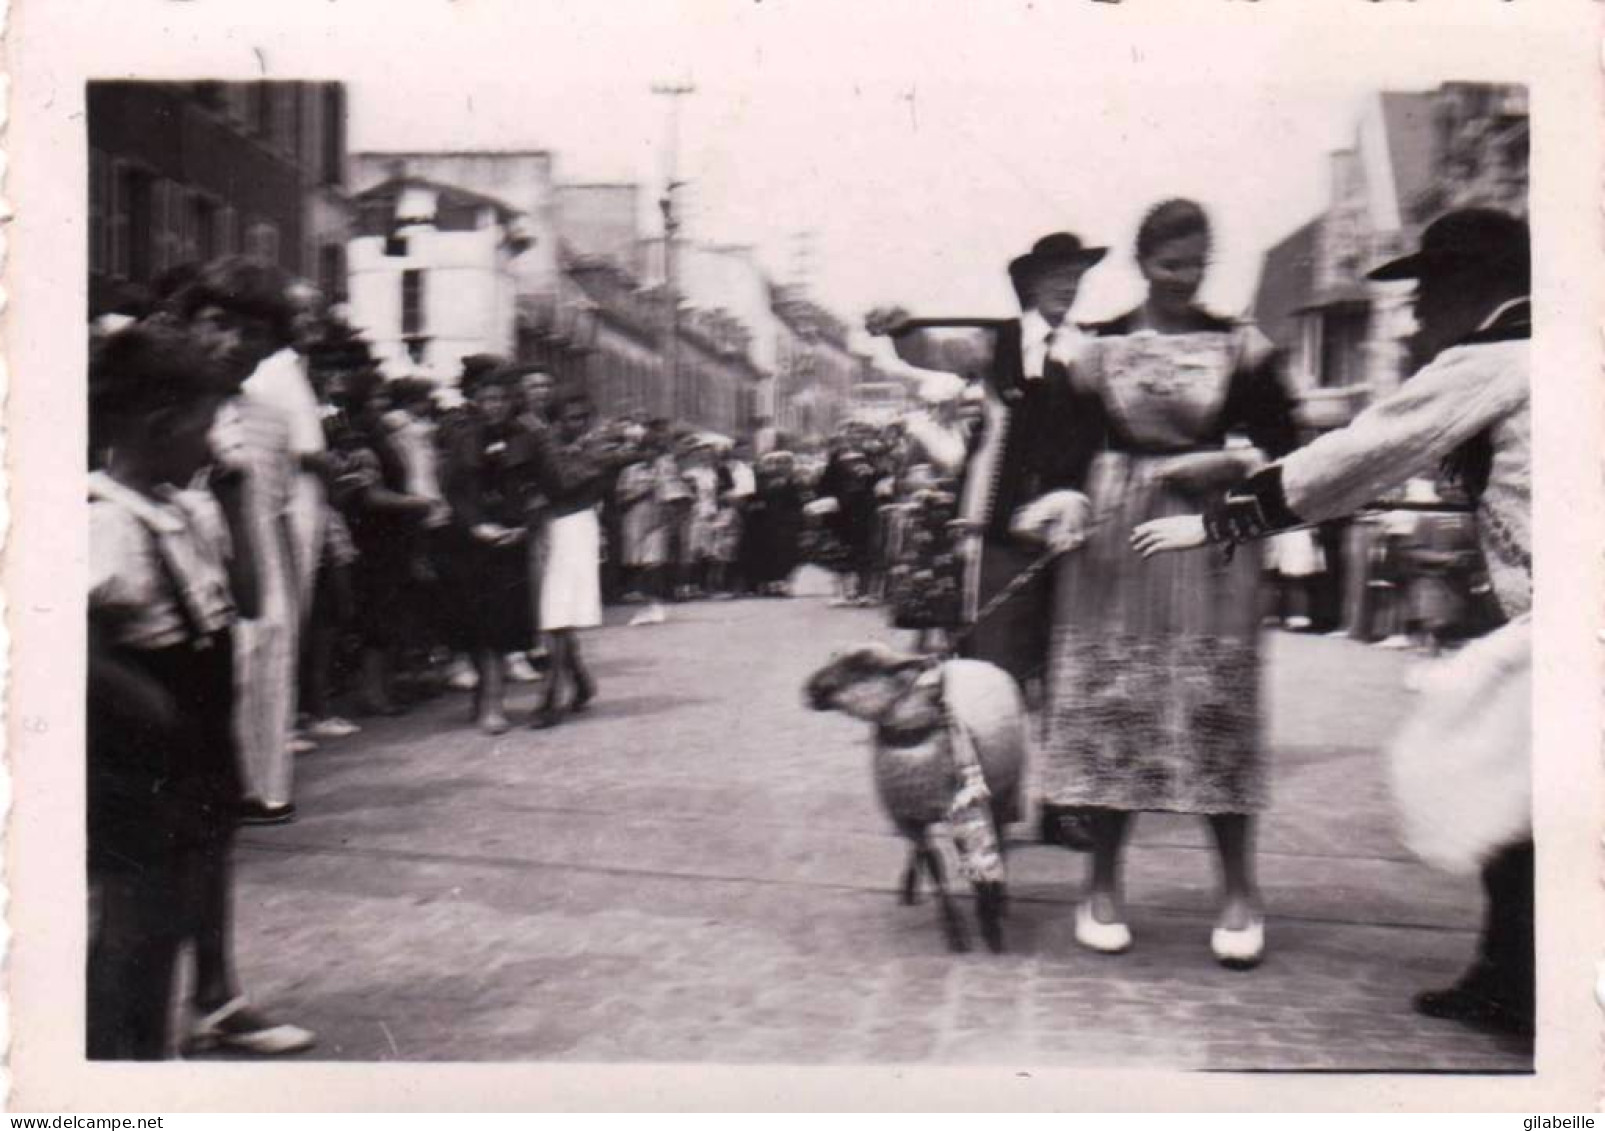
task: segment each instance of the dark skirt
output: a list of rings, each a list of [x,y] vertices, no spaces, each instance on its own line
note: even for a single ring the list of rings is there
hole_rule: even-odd
[[[501,654],[528,650],[534,646],[533,617],[529,549],[523,541],[507,546],[487,546],[459,533],[444,558],[448,576],[444,579],[448,592],[452,593],[454,646],[467,651],[488,650]]]
[[[390,542],[370,542],[359,545],[359,556],[353,568],[353,580],[356,597],[357,631],[365,645],[377,648],[396,647],[415,642],[421,635],[414,572],[413,546],[409,538]]]
[[[802,535],[805,523],[800,501],[794,493],[775,497],[760,497],[746,514],[744,552],[750,561],[749,578],[756,584],[773,584],[787,580],[800,563]]]
[[[160,869],[194,849],[226,839],[237,821],[241,793],[233,724],[234,680],[232,636],[226,631],[213,635],[203,649],[184,645],[152,650],[118,648],[115,658],[149,678],[173,698],[173,717],[165,727],[140,720],[90,691],[87,704],[87,845],[91,872]]]

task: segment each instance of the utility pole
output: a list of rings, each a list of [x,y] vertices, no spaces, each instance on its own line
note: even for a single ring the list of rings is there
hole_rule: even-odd
[[[792,283],[798,296],[802,297],[811,293],[817,254],[816,250],[817,232],[811,229],[802,229],[792,233]]]
[[[677,235],[682,224],[677,207],[676,192],[683,184],[678,180],[679,116],[681,98],[695,92],[695,86],[688,82],[655,84],[651,88],[654,95],[667,97],[669,102],[668,145],[664,189],[658,203],[663,217],[666,323],[667,331],[667,381],[670,418],[679,416],[682,396],[680,365],[680,303],[679,299]]]

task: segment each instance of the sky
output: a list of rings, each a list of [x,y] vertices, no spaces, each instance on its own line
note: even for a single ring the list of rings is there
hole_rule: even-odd
[[[1224,314],[1248,309],[1263,251],[1325,207],[1330,151],[1352,144],[1364,98],[1379,89],[1427,89],[1454,78],[1490,78],[1488,36],[1464,35],[1435,50],[1432,27],[1414,23],[1398,34],[1341,39],[1313,19],[1306,25],[1208,22],[1208,26],[1094,22],[1026,4],[932,8],[891,2],[848,20],[834,3],[804,8],[783,3],[698,7],[623,5],[508,26],[508,44],[529,34],[530,49],[486,53],[472,69],[412,67],[403,97],[388,78],[351,80],[351,148],[545,148],[554,152],[561,181],[637,181],[646,186],[645,232],[657,235],[654,200],[664,181],[670,101],[651,92],[654,82],[691,82],[697,91],[681,101],[679,170],[688,235],[704,241],[753,245],[774,277],[789,282],[798,269],[799,233],[806,233],[808,279],[816,297],[855,325],[872,306],[892,302],[921,314],[1000,315],[1012,310],[1004,264],[1046,232],[1069,229],[1113,251],[1085,283],[1076,318],[1115,315],[1142,297],[1130,245],[1143,212],[1167,196],[1193,196],[1210,210],[1217,230],[1214,265],[1202,298]],[[719,13],[701,24],[688,13]]]

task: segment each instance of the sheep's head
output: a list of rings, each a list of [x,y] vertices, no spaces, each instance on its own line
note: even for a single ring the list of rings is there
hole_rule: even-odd
[[[884,722],[918,677],[932,665],[933,658],[898,652],[883,644],[874,643],[859,646],[837,656],[811,676],[805,686],[806,701],[815,710],[836,710],[867,722]]]

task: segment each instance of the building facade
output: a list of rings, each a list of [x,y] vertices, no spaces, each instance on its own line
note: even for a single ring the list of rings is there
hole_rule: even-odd
[[[389,376],[420,376],[451,386],[460,375],[462,358],[479,352],[511,357],[516,344],[516,292],[519,260],[531,247],[518,213],[503,202],[483,194],[413,176],[406,176],[371,187],[355,198],[358,232],[349,246],[349,322],[369,338],[375,356]]]
[[[545,150],[467,150],[463,151],[366,151],[353,154],[351,181],[353,191],[360,192],[383,183],[410,176],[452,186],[498,200],[520,215],[530,246],[517,262],[517,294],[550,296],[556,293],[559,278],[558,201],[554,180],[555,157]]]
[[[773,287],[771,305],[779,324],[773,398],[773,418],[776,428],[802,438],[823,436],[833,430],[851,411],[854,387],[859,380],[863,359],[850,348],[848,326],[795,288]]]
[[[267,260],[315,283],[335,302],[344,299],[346,244],[350,234],[345,123],[345,91],[339,83],[261,82],[250,83],[98,81],[88,84],[86,100],[89,153],[88,231],[89,293],[92,316],[135,298],[161,273],[181,264],[241,253]]]
[[[1255,303],[1256,318],[1285,353],[1306,437],[1344,425],[1368,403],[1396,389],[1411,370],[1409,338],[1414,329],[1410,282],[1374,283],[1364,277],[1369,268],[1416,245],[1425,226],[1449,209],[1471,206],[1493,207],[1524,217],[1528,210],[1528,117],[1526,88],[1508,85],[1450,84],[1427,92],[1384,92],[1367,99],[1357,122],[1354,146],[1330,155],[1331,189],[1327,209],[1266,252]],[[1363,520],[1341,530],[1329,524],[1321,530],[1328,566],[1316,603],[1337,611],[1318,618],[1339,621],[1364,638],[1370,634],[1375,524]]]
[[[549,371],[565,386],[587,389],[602,416],[671,417],[672,411],[664,366],[660,304],[626,270],[606,259],[574,256],[566,251],[561,299],[537,312],[528,310],[520,323],[520,357]]]
[[[1449,84],[1430,92],[1382,92],[1368,99],[1358,119],[1353,147],[1330,154],[1330,195],[1327,210],[1266,252],[1255,304],[1256,318],[1287,355],[1289,375],[1298,391],[1305,423],[1312,432],[1341,426],[1371,399],[1396,389],[1411,365],[1406,341],[1413,328],[1409,283],[1374,283],[1364,279],[1367,269],[1415,244],[1424,226],[1448,209],[1475,205],[1493,207],[1523,216],[1527,214],[1528,122],[1525,87],[1489,84]]]

